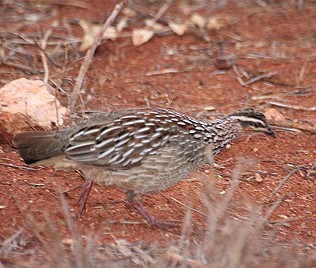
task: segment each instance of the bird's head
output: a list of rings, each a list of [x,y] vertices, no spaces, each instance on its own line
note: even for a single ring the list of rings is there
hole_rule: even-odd
[[[237,120],[246,132],[251,131],[262,132],[275,138],[275,134],[267,122],[265,115],[261,112],[253,108],[247,108],[240,110],[228,116],[230,118]]]

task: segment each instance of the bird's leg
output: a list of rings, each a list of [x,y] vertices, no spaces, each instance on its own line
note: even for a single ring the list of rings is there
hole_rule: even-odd
[[[140,197],[141,196],[137,195],[131,191],[130,191],[127,193],[128,203],[142,215],[147,222],[157,227],[166,229],[170,228],[179,227],[179,225],[174,223],[161,221],[156,218],[153,216],[146,210],[145,209],[141,202]]]
[[[85,212],[86,207],[86,203],[90,192],[93,185],[93,181],[91,180],[87,180],[82,187],[82,191],[81,191],[80,195],[75,204],[76,206],[80,204],[80,206],[79,211],[77,215],[77,219],[81,219],[80,218],[82,214],[84,210]]]

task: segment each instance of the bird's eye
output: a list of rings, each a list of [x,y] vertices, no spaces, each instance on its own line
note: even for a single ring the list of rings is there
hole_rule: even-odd
[[[254,125],[253,126],[256,128],[260,128],[260,124],[256,122],[252,124]]]

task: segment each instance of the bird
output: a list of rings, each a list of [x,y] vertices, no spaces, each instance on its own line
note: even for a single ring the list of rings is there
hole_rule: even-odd
[[[253,108],[244,108],[226,116],[208,122],[202,121],[170,109],[160,108],[135,108],[96,114],[69,127],[55,131],[23,132],[16,134],[13,139],[13,144],[26,164],[32,164],[44,166],[51,166],[57,169],[76,169],[81,171],[87,180],[78,201],[81,202],[80,216],[85,207],[93,182],[101,185],[114,186],[125,193],[129,204],[140,213],[147,222],[155,226],[163,228],[174,227],[173,223],[160,220],[149,213],[144,207],[140,199],[143,194],[152,193],[166,189],[184,179],[195,170],[210,162],[210,157],[216,156],[231,142],[241,136],[256,132],[261,132],[275,138],[275,134],[263,113]]]

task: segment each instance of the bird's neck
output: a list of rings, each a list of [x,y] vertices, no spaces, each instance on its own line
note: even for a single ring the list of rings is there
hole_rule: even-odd
[[[216,155],[223,149],[231,142],[235,139],[242,135],[243,131],[241,126],[239,122],[237,120],[230,118],[227,118],[223,119],[219,119],[215,120],[210,123],[209,123],[207,128],[210,132],[212,136],[210,139],[214,146],[213,149],[213,154]]]

